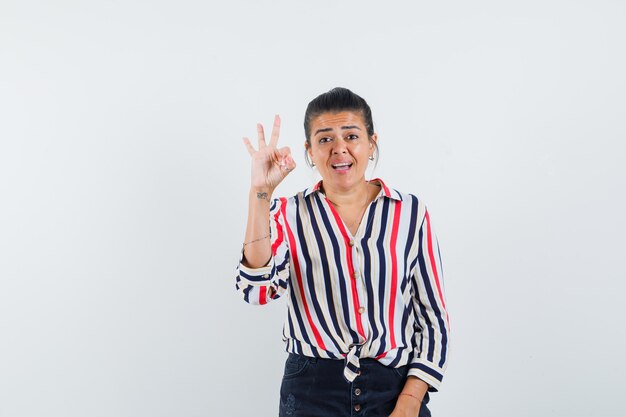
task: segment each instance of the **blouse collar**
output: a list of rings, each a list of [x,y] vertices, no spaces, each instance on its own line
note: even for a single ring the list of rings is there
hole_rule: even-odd
[[[402,200],[399,192],[394,189],[390,188],[379,178],[374,178],[368,182],[371,182],[377,184],[381,187],[383,196],[397,200]],[[314,192],[321,192],[322,180],[321,180],[315,184],[315,185],[304,190],[303,195],[305,198]]]

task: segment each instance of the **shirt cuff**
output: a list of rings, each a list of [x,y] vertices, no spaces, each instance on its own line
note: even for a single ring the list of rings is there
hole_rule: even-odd
[[[254,286],[260,286],[267,285],[271,279],[275,272],[274,263],[273,265],[273,259],[268,262],[266,266],[258,268],[253,268],[247,267],[242,263],[239,264],[239,276],[247,285]]]
[[[437,392],[441,384],[443,377],[443,370],[433,364],[420,362],[409,363],[409,367],[408,375],[416,377],[427,383],[429,387],[428,391],[433,392]]]

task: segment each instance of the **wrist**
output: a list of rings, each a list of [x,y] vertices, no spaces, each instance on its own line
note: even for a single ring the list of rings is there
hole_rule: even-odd
[[[421,407],[421,400],[416,396],[412,394],[406,393],[401,393],[398,397],[396,405],[396,409],[408,415],[417,415]]]
[[[267,188],[255,187],[251,187],[250,192],[250,196],[252,199],[262,201],[266,201],[270,202],[273,193],[273,189]]]
[[[402,396],[406,396],[411,398],[415,401],[419,403],[421,403],[421,399],[417,396],[414,394],[405,392],[401,392],[399,395],[399,399]],[[408,399],[407,400],[408,402]]]

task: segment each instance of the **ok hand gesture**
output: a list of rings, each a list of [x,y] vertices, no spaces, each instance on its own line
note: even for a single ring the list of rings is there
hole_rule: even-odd
[[[295,162],[291,156],[290,148],[286,147],[278,149],[277,146],[280,130],[280,119],[277,114],[274,119],[274,123],[269,144],[266,144],[264,130],[261,124],[257,124],[258,146],[258,150],[255,149],[248,138],[244,136],[243,141],[252,159],[251,182],[251,188],[258,190],[264,190],[269,191],[270,195],[278,185],[296,166]]]

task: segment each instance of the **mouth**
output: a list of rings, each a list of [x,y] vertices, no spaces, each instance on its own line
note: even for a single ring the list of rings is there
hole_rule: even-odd
[[[337,171],[345,171],[349,170],[352,166],[353,164],[349,162],[340,162],[342,163],[331,164],[332,168]]]

